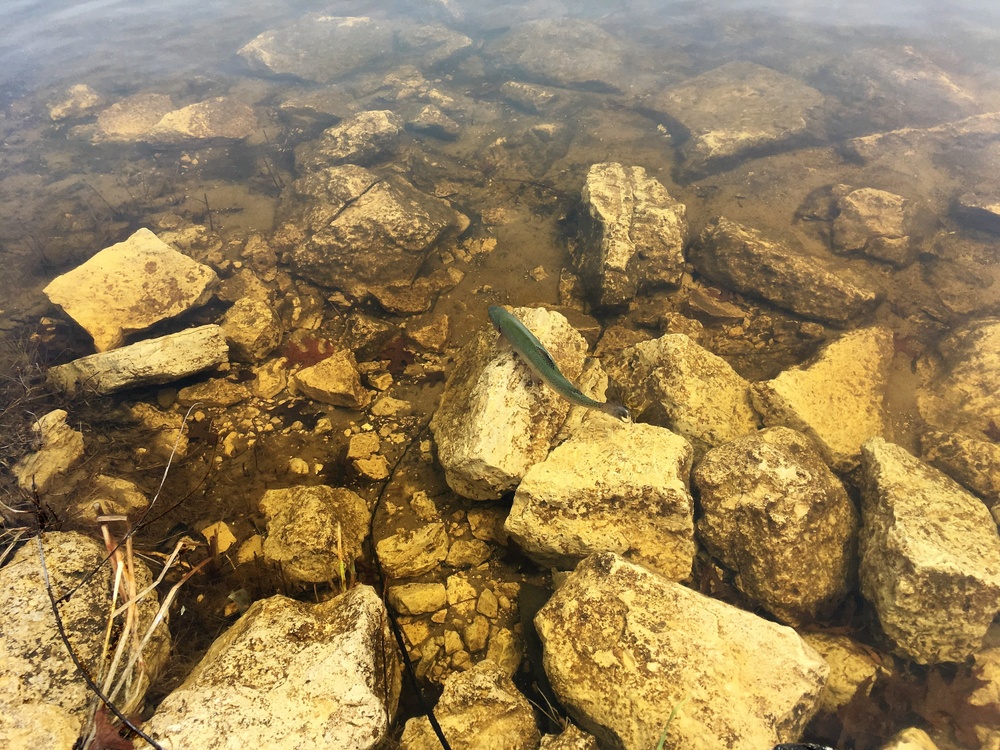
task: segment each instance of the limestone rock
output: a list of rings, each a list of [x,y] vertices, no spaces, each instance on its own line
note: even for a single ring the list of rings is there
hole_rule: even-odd
[[[393,112],[386,110],[361,112],[326,130],[318,140],[305,143],[296,150],[296,166],[301,171],[314,171],[343,164],[370,165],[395,145],[403,128],[402,121]]]
[[[84,455],[84,438],[82,432],[75,430],[66,423],[68,412],[58,408],[37,419],[32,428],[40,444],[39,450],[24,457],[14,467],[14,473],[22,490],[29,493],[36,492],[43,495],[53,488],[58,478],[71,470]]]
[[[859,252],[870,257],[901,267],[908,265],[913,259],[916,248],[911,241],[912,226],[911,205],[904,197],[889,192],[872,188],[863,188],[852,191],[836,200],[838,213],[832,224],[832,246],[835,251],[843,253]]]
[[[501,86],[500,93],[506,101],[531,114],[538,114],[546,109],[551,104],[558,99],[558,94],[544,87],[518,81],[507,81]]]
[[[478,539],[472,540],[457,540],[452,543],[445,561],[447,565],[458,569],[473,567],[485,562],[490,556],[492,551],[489,545]]]
[[[727,63],[652,97],[647,105],[667,115],[682,126],[689,135],[680,147],[684,176],[692,178],[730,168],[744,159],[787,150],[818,138],[817,120],[825,100],[822,94],[799,80],[751,62],[740,61]]]
[[[370,403],[371,395],[362,385],[353,353],[345,350],[340,350],[314,365],[300,370],[294,377],[297,388],[308,397],[321,402],[344,407],[358,409],[366,407]]]
[[[343,551],[343,564],[347,567],[362,554],[362,544],[368,535],[370,517],[366,502],[355,493],[346,489],[318,485],[314,486],[267,490],[260,502],[260,510],[267,517],[268,533],[263,548],[265,559],[280,564],[284,573],[293,579],[313,583],[319,583],[339,579],[341,561],[337,557],[338,541],[338,529]]]
[[[674,581],[689,578],[695,551],[693,503],[688,487],[692,450],[685,439],[665,429],[645,424],[625,424],[608,419],[593,419],[550,453],[545,460],[530,467],[519,485],[504,528],[529,557],[544,565],[568,569],[593,552],[615,552]]]
[[[817,442],[826,461],[837,471],[849,471],[859,464],[862,443],[872,437],[884,435],[886,428],[883,400],[893,351],[892,333],[884,328],[872,327],[845,334],[821,351],[811,363],[784,371],[774,379],[754,384],[751,389],[754,406],[763,415],[766,426],[787,426],[804,433]]]
[[[596,739],[591,735],[572,724],[568,724],[564,730],[558,735],[544,735],[538,750],[599,750]]]
[[[149,499],[134,483],[128,480],[101,474],[94,478],[90,486],[86,491],[77,493],[72,505],[71,514],[73,521],[94,527],[98,516],[108,514],[120,514],[135,517],[149,506]]]
[[[49,384],[72,395],[82,390],[106,394],[122,389],[144,385],[168,383],[219,365],[228,362],[228,348],[220,328],[215,325],[207,325],[152,339],[148,339],[113,351],[91,355],[50,369],[47,376]]]
[[[820,714],[830,717],[839,717],[843,708],[856,699],[859,689],[869,693],[876,679],[884,675],[887,671],[876,652],[870,646],[859,643],[846,636],[815,631],[802,633],[802,638],[823,657],[830,668],[829,677],[822,695]]]
[[[435,715],[450,746],[456,750],[537,750],[540,736],[530,703],[516,688],[510,678],[491,661],[483,660],[467,671],[454,674],[446,680],[441,697],[434,709]],[[427,718],[422,716],[408,720],[401,738],[401,750],[437,750],[440,746]]]
[[[640,342],[624,349],[619,356],[609,358],[609,373],[625,397],[625,403],[632,410],[633,418],[665,427],[687,438],[692,444],[696,461],[711,448],[756,431],[761,421],[751,402],[749,382],[740,376],[726,361],[703,348],[685,334],[668,334],[657,339]]]
[[[689,258],[699,271],[712,280],[742,293],[760,297],[775,305],[802,316],[842,327],[867,315],[877,304],[877,294],[843,279],[843,274],[798,250],[765,238],[756,230],[720,217],[708,223],[689,253]]]
[[[170,411],[163,412],[150,404],[139,402],[129,407],[129,415],[145,432],[140,449],[151,457],[154,462],[167,463],[171,458],[180,459],[187,455],[189,440],[183,429],[184,417],[180,414]]]
[[[966,699],[971,710],[983,709],[985,713],[980,715],[982,719],[972,719],[976,725],[963,727],[963,736],[970,744],[978,741],[980,748],[992,750],[1000,746],[1000,725],[991,713],[1000,701],[1000,649],[994,645],[980,650],[973,657],[973,664],[970,670],[971,676],[979,682],[969,693]],[[932,743],[925,748],[919,746],[914,750],[938,750]]]
[[[100,94],[87,84],[75,84],[68,89],[63,99],[49,106],[49,115],[51,120],[57,121],[88,116],[98,107],[104,103],[104,99]]]
[[[637,166],[627,167],[617,163],[602,163],[591,166],[583,188],[582,199],[588,222],[581,242],[574,253],[577,270],[595,290],[595,298],[601,306],[626,305],[639,291],[654,285],[677,285],[681,277],[684,260],[682,252],[687,230],[685,206],[671,197],[661,183],[647,175],[645,169]]]
[[[252,393],[258,398],[265,399],[272,399],[286,388],[288,379],[287,358],[279,357],[262,364],[253,370],[255,378],[251,385]]]
[[[312,605],[277,596],[255,602],[230,629],[217,639],[185,681],[165,698],[144,729],[167,750],[219,746],[220,737],[233,746],[258,746],[276,750],[296,750],[307,746],[367,750],[379,746],[389,731],[400,693],[400,671],[392,636],[382,602],[370,586],[358,586],[333,599]]]
[[[281,341],[282,329],[280,320],[273,308],[265,300],[250,297],[237,300],[224,316],[220,325],[227,342],[232,358],[237,361],[254,363],[262,360],[276,348]]]
[[[70,750],[81,732],[92,694],[72,661],[59,634],[44,581],[36,538],[29,540],[0,571],[0,586],[4,592],[0,616],[0,743],[4,747],[43,747],[55,750]],[[108,616],[111,610],[112,567],[103,563],[107,553],[104,546],[76,532],[46,532],[43,541],[45,564],[54,595],[58,598],[73,589],[73,596],[60,603],[60,615],[68,637],[84,667],[96,676],[104,666],[101,653]],[[170,652],[170,638],[165,623],[159,624],[143,650],[143,660],[132,676],[134,700],[117,704],[128,713],[140,708],[148,684],[162,669]],[[137,609],[140,638],[147,631],[159,606],[154,594],[139,601]],[[143,562],[136,560],[137,587],[141,590],[152,581]],[[110,643],[115,649],[118,630]]]
[[[189,258],[163,242],[147,229],[139,229],[128,239],[104,249],[77,268],[56,278],[45,287],[44,292],[54,304],[58,305],[93,337],[96,349],[100,352],[120,346],[129,334],[147,329],[159,321],[176,316],[209,300],[217,277],[212,269]]]
[[[212,407],[223,408],[234,405],[248,398],[250,394],[249,390],[242,384],[223,378],[213,378],[180,389],[177,393],[177,401],[181,406],[188,407],[198,404],[203,407]]]
[[[416,321],[406,327],[406,337],[427,351],[439,353],[443,352],[448,343],[450,335],[450,322],[448,316],[444,314],[434,314],[423,320]]]
[[[245,140],[254,134],[258,127],[256,115],[251,107],[244,103],[227,97],[219,97],[167,112],[154,126],[141,135],[141,140],[159,146],[194,146]]]
[[[979,496],[991,509],[1000,503],[1000,444],[986,440],[980,440],[961,434],[929,430],[921,436],[921,455],[924,460],[954,479],[966,488]]]
[[[378,541],[376,547],[380,563],[390,578],[398,578],[420,575],[434,569],[447,558],[449,546],[449,539],[443,523],[429,523],[414,530],[401,532]]]
[[[815,711],[828,671],[825,661],[792,630],[700,594],[609,553],[590,556],[578,566],[535,617],[535,624],[543,643],[545,669],[556,695],[572,717],[602,745],[627,750],[648,750],[657,740],[671,711],[681,706],[667,732],[667,746],[696,750],[757,750],[796,740]]]
[[[139,139],[162,119],[164,115],[174,109],[170,97],[162,94],[140,93],[126,98],[112,105],[100,113],[97,122],[97,130],[93,138],[96,143],[105,142],[134,141]]]
[[[450,488],[464,497],[479,500],[496,499],[516,486],[530,466],[546,458],[552,440],[569,411],[569,404],[546,386],[531,387],[530,370],[517,360],[513,352],[490,327],[480,332],[460,353],[430,425],[437,443],[438,455]],[[587,347],[584,339],[561,314],[539,308],[515,308],[513,312],[536,336],[551,354],[564,375],[572,381],[579,380]]]
[[[921,154],[923,158],[932,159],[944,154],[967,150],[981,151],[984,147],[1000,139],[1000,112],[989,112],[926,128],[908,127],[849,139],[843,146],[845,155],[857,161],[895,166],[901,170],[912,169],[913,153]]]
[[[808,437],[785,427],[775,427],[739,439],[709,451],[694,472],[694,481],[699,490],[702,515],[697,524],[699,537],[715,557],[737,574],[737,585],[747,596],[790,625],[799,625],[816,618],[820,607],[834,604],[847,593],[853,580],[859,520],[857,512],[842,485]]]
[[[991,232],[995,234],[1000,233],[1000,196],[993,194],[983,194],[970,192],[960,194],[955,202],[954,211],[955,216],[963,223],[971,228]]]
[[[416,115],[408,119],[406,123],[406,129],[443,140],[455,140],[460,135],[461,129],[458,123],[434,105],[426,105]]]
[[[393,607],[402,615],[416,615],[436,612],[448,605],[445,586],[440,583],[414,583],[389,587],[388,598]]]
[[[1000,536],[995,522],[984,505],[952,480],[899,447],[875,437],[864,444],[862,468],[863,524],[860,545],[861,592],[873,603],[883,629],[900,652],[919,663],[961,662],[978,648],[1000,605]]]
[[[890,738],[887,744],[882,746],[880,750],[938,750],[938,746],[924,730],[914,727],[909,727],[899,731]]]

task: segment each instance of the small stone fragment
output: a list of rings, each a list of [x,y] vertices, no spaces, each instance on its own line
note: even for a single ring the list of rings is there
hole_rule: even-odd
[[[393,579],[419,575],[435,568],[447,557],[449,543],[447,533],[443,523],[430,523],[413,531],[400,533],[380,540],[377,544],[377,553],[384,569]]]
[[[447,605],[446,587],[440,583],[413,583],[393,586],[389,588],[388,597],[391,604],[400,613],[406,615],[417,615],[435,612]]]

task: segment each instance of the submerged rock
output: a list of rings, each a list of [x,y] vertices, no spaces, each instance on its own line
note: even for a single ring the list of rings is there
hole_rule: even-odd
[[[226,338],[232,358],[237,361],[256,363],[261,361],[277,347],[281,340],[282,331],[281,322],[273,307],[264,299],[252,297],[245,297],[237,300],[227,312],[219,324]]]
[[[174,109],[172,100],[166,94],[142,93],[128,97],[113,104],[99,114],[97,121],[97,130],[93,137],[94,142],[137,141],[157,124],[169,112]]]
[[[848,157],[866,163],[880,163],[897,168],[904,173],[911,174],[914,154],[919,154],[921,159],[934,159],[940,156],[968,150],[980,151],[990,144],[1000,139],[1000,112],[991,112],[925,128],[909,127],[849,139],[842,147]]]
[[[66,423],[68,413],[64,410],[58,409],[49,412],[35,421],[32,428],[40,445],[38,450],[22,458],[14,467],[13,471],[18,480],[18,485],[24,492],[43,495],[53,488],[61,475],[67,474],[84,455],[84,438],[82,432],[75,430]]]
[[[863,523],[860,547],[861,592],[873,603],[883,630],[903,655],[921,664],[962,661],[978,648],[1000,606],[1000,539],[996,523],[983,503],[942,473],[897,446],[875,437],[864,444],[862,470]]]
[[[816,709],[829,667],[794,631],[705,596],[609,553],[594,555],[581,562],[534,619],[544,647],[544,666],[554,691],[571,716],[603,746],[648,750],[662,734],[668,716],[677,709],[666,735],[669,746],[706,750],[725,747],[735,750],[758,750],[797,739]]]
[[[691,466],[691,448],[685,439],[665,429],[645,424],[623,424],[610,419],[591,418],[543,461],[529,468],[519,485],[504,528],[528,556],[541,564],[568,569],[593,552],[615,552],[672,580],[686,580],[690,575],[695,551],[692,499],[687,485]]]
[[[863,317],[873,310],[878,300],[875,292],[853,284],[818,260],[780,242],[767,239],[756,230],[720,217],[710,222],[690,250],[690,260],[700,272],[712,280],[742,293],[757,296],[799,315],[842,327]]]
[[[684,205],[674,200],[657,180],[648,176],[642,167],[625,167],[617,162],[591,165],[582,192],[583,207],[588,221],[580,245],[575,249],[574,260],[578,271],[596,291],[595,297],[600,305],[614,306],[628,303],[640,291],[654,285],[676,285],[682,276],[684,259],[682,253],[687,231]]]
[[[357,409],[365,408],[371,402],[371,393],[363,387],[353,353],[346,350],[339,350],[312,366],[304,368],[294,375],[295,386],[304,394],[314,400],[342,407]]]
[[[258,129],[257,117],[252,108],[243,102],[227,97],[217,97],[168,112],[149,130],[140,136],[142,141],[159,146],[189,146],[217,142],[246,140]]]
[[[367,750],[378,747],[388,734],[398,703],[401,682],[398,661],[384,606],[372,588],[360,585],[331,600],[312,605],[277,596],[254,602],[243,616],[213,644],[185,681],[165,698],[144,729],[167,750],[201,747],[218,747],[221,737],[226,745],[266,747],[275,750],[321,747]]]
[[[82,390],[105,394],[121,389],[143,385],[168,383],[219,365],[228,361],[228,348],[220,327],[215,325],[207,325],[154,339],[149,339],[109,352],[91,355],[50,369],[46,377],[49,384],[72,395]]]
[[[104,103],[104,97],[87,84],[75,84],[68,89],[62,99],[49,106],[49,115],[51,120],[57,121],[88,116]]]
[[[784,371],[772,380],[755,383],[751,390],[754,406],[763,415],[766,426],[784,425],[800,431],[816,441],[826,461],[837,471],[849,471],[859,464],[862,444],[870,438],[884,435],[886,431],[884,400],[889,369],[893,355],[892,333],[885,328],[871,327],[846,334],[822,350],[811,363]]]
[[[785,427],[775,427],[738,439],[708,452],[692,475],[699,492],[702,515],[697,524],[698,535],[711,553],[737,575],[737,585],[748,597],[785,622],[796,626],[815,619],[823,606],[831,607],[850,590],[853,578],[859,517],[842,484],[827,466],[816,448],[806,436]]]
[[[212,269],[189,258],[168,245],[147,229],[140,229],[124,241],[104,249],[76,268],[56,278],[45,287],[44,292],[54,304],[58,305],[93,337],[95,348],[100,352],[120,346],[127,336],[207,302],[218,279]]]
[[[361,112],[324,131],[320,138],[306,143],[296,149],[295,159],[297,168],[303,172],[315,171],[328,167],[349,164],[369,166],[394,147],[403,128],[403,123],[397,115],[387,110]]]
[[[992,509],[1000,503],[1000,443],[986,439],[977,439],[960,433],[948,433],[936,430],[928,430],[921,438],[921,455],[924,460],[953,478],[966,488],[980,497]]]
[[[912,226],[911,205],[904,197],[889,192],[872,188],[861,188],[850,192],[839,198],[836,203],[838,214],[832,223],[832,246],[835,251],[843,253],[858,252],[878,260],[888,262],[897,267],[907,266],[913,259],[916,250],[911,241]]]

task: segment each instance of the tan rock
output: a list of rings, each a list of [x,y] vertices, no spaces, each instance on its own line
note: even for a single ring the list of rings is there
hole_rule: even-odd
[[[300,370],[295,376],[295,382],[300,391],[313,400],[338,406],[357,409],[366,407],[371,399],[371,394],[362,386],[353,352],[340,350],[315,365]]]

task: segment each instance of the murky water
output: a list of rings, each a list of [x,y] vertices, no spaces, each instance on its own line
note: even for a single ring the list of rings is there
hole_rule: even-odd
[[[670,328],[671,315],[687,315],[704,325],[703,343],[751,381],[765,379],[802,362],[848,327],[815,320],[708,279],[690,264],[680,285],[648,285],[629,303],[595,307],[569,283],[581,225],[580,195],[589,167],[602,161],[641,166],[686,207],[690,242],[712,218],[725,215],[875,291],[881,301],[864,319],[891,328],[897,342],[887,398],[895,440],[913,449],[923,429],[914,396],[919,361],[944,336],[966,322],[1000,314],[1000,124],[981,117],[1000,110],[1000,7],[990,2],[674,2],[400,2],[264,2],[7,0],[0,13],[0,329],[20,354],[6,357],[13,369],[24,351],[47,366],[92,353],[92,342],[41,293],[50,280],[146,226],[232,280],[250,266],[272,291],[285,333],[278,351],[296,364],[311,364],[327,340],[354,347],[361,362],[388,361],[395,397],[410,401],[411,413],[374,420],[389,462],[412,462],[407,488],[426,487],[443,512],[464,513],[467,503],[449,495],[439,471],[403,451],[434,408],[456,349],[486,324],[487,304],[566,305],[594,344],[602,324],[652,336]],[[406,124],[398,143],[365,163],[462,212],[470,221],[434,246],[414,270],[419,278],[447,279],[416,314],[369,291],[346,260],[337,284],[312,275],[288,238],[314,204],[291,188],[324,130],[365,110],[391,110]],[[175,467],[165,484],[163,511],[141,539],[152,548],[221,519],[242,542],[263,529],[256,503],[265,489],[295,482],[352,486],[373,501],[380,485],[358,476],[344,457],[349,433],[374,429],[367,415],[282,397],[205,411],[191,429],[191,455]],[[138,451],[150,438],[126,411],[139,401],[177,410],[188,405],[173,386],[82,400],[69,408],[87,429],[89,470],[128,477],[153,494],[164,464]],[[220,98],[249,107],[254,126],[238,137],[162,140],[107,135],[100,115],[130,97],[153,94],[169,98],[168,110]],[[188,635],[173,680],[232,619],[225,609],[228,594],[245,588],[260,597],[288,585],[278,576],[220,565],[209,582],[191,581],[176,626]],[[871,249],[838,247],[835,220],[846,195],[857,188],[875,188],[907,202],[906,252],[890,259]],[[718,141],[762,95],[789,111],[742,123],[767,132],[730,153],[699,156],[693,140]],[[444,353],[411,352],[394,326],[428,320],[447,314],[451,331]],[[322,16],[371,17],[382,31],[324,44]],[[234,281],[228,295],[153,331],[163,333],[217,319],[241,290]],[[260,34],[289,27],[298,31],[261,55],[237,53]],[[266,269],[244,253],[249,238],[271,244],[277,261]],[[94,99],[60,111],[77,84],[89,85]],[[922,130],[869,144],[855,139],[907,128]],[[697,101],[699,91],[718,92],[719,123],[712,124],[712,102]],[[523,581],[529,566],[514,560],[503,575]],[[235,364],[229,380],[249,383],[253,368]],[[291,458],[303,460],[307,475],[289,479]],[[37,395],[34,407],[63,405],[57,397]],[[746,82],[757,71],[769,78],[758,88]],[[10,440],[10,458],[26,446]]]

